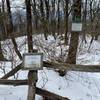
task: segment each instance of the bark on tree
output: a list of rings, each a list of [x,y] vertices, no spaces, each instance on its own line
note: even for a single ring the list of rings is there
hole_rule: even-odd
[[[80,34],[76,32],[72,32],[71,34],[71,38],[70,43],[68,55],[66,62],[67,63],[72,64],[76,64],[76,57],[78,45],[79,35]]]
[[[59,36],[60,32],[60,0],[58,0],[57,4],[58,2],[57,6],[58,4],[57,11],[57,32]]]
[[[76,58],[77,50],[78,46],[79,34],[78,32],[72,32],[71,35],[70,43],[68,55],[66,62],[67,63],[72,64],[76,64]],[[73,13],[73,21],[76,21],[76,19],[74,18],[79,17],[81,18],[81,0],[73,0],[74,3],[76,3],[78,4],[74,4]]]
[[[0,44],[0,61],[6,60],[4,58],[4,57],[1,46],[1,41]]]
[[[42,30],[43,30],[45,39],[47,40],[47,32],[48,34],[47,24],[45,19],[45,15],[44,6],[43,0],[40,0],[40,6],[41,18]]]
[[[43,0],[45,1],[46,11],[46,18],[48,22],[49,20],[49,13],[50,9],[49,4],[49,0]]]
[[[9,26],[7,31],[8,35],[9,37],[10,35],[14,48],[16,53],[20,59],[21,61],[22,59],[22,58],[21,54],[18,49],[18,46],[16,42],[15,38],[12,38],[13,34],[13,28],[14,30],[13,25],[13,21],[11,12],[10,1],[8,0],[6,0],[7,8],[8,16],[8,20]]]
[[[68,8],[69,0],[65,0],[65,45],[69,44],[68,43],[68,35],[67,37],[68,29],[68,15],[69,17],[68,12]]]
[[[69,63],[69,64],[76,64],[76,54],[77,54],[77,48],[78,48],[79,33],[76,32],[73,32],[71,33],[70,45],[69,45],[69,51],[68,51],[68,55],[66,60],[66,63]],[[76,3],[78,1],[79,3],[78,4],[74,4],[74,8],[73,8],[73,19],[75,19],[75,18],[78,15],[78,16],[81,16],[81,10],[80,9],[82,8],[80,6],[81,6],[81,0],[73,0],[74,3]],[[60,75],[63,76],[66,74],[66,71],[60,71]],[[76,6],[77,5],[79,11],[76,12],[76,9],[75,9]],[[79,7],[78,7],[79,6]],[[80,8],[79,7],[80,7]],[[80,12],[79,12],[80,11]]]
[[[31,0],[25,0],[26,2],[26,10],[27,24],[27,34],[28,44],[28,48],[29,52],[33,52],[33,45],[32,40],[33,42],[32,37],[32,21],[31,8]]]
[[[36,5],[37,7],[36,0],[33,0],[33,6],[32,4],[33,10],[34,18],[35,26],[36,32],[38,29],[38,17],[37,10]]]
[[[55,22],[56,16],[55,18],[56,6],[55,8],[56,4],[56,1],[54,0],[52,0],[51,3],[52,8],[50,14],[51,19],[50,24],[50,29],[52,30],[50,30],[55,39],[56,39],[56,34],[55,36],[56,30],[56,20]]]
[[[82,41],[86,41],[84,42],[87,43],[86,38],[86,28],[87,24],[86,23],[87,19],[86,21],[87,17],[87,2],[88,4],[87,0],[85,0],[85,6],[83,14],[83,19],[84,23],[83,28],[83,34]]]

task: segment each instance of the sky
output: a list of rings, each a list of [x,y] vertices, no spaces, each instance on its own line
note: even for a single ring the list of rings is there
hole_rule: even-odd
[[[25,4],[25,0],[9,0],[11,1],[10,4],[11,2],[11,7],[16,7],[23,6]],[[1,0],[0,1],[1,3]]]

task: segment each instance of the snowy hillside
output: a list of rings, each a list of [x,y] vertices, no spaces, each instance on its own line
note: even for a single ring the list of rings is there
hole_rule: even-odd
[[[67,97],[72,100],[100,100],[100,86],[99,88],[100,82],[100,74],[98,73],[89,73],[75,72],[69,71],[71,72],[67,72],[66,76],[62,77],[58,76],[60,75],[52,69],[53,70],[49,70],[45,68],[43,69],[45,70],[39,71],[38,76],[39,80],[38,81],[37,86],[50,91],[58,94],[62,96]],[[45,58],[43,59],[47,60],[59,57],[59,56],[64,55],[66,54],[67,48],[68,47],[64,48],[64,46],[59,46],[58,44],[60,43],[59,38],[56,40],[52,39],[54,38],[50,36],[48,39],[48,42],[47,40],[43,40],[42,36],[36,36],[33,41],[34,45],[38,45],[34,47],[37,48],[41,51],[46,53]],[[89,46],[90,37],[87,38],[88,42],[89,43],[85,44],[83,43],[79,45],[79,48],[77,56],[77,63],[80,64],[100,64],[100,41],[94,41],[89,49],[88,50]],[[6,86],[0,85],[0,100],[27,100],[27,86],[20,86],[16,87],[10,86]],[[27,71],[19,71],[18,79],[26,79],[27,77]],[[22,49],[22,54],[24,51],[27,52],[27,47],[23,45],[21,49]],[[45,48],[47,47],[49,52],[47,54],[47,51],[42,51],[43,48]],[[38,96],[37,96],[36,100],[42,100],[42,98]],[[40,43],[45,47],[39,47]],[[24,36],[21,40],[25,41],[25,37]],[[19,38],[16,40],[18,41],[21,39]],[[52,56],[52,52],[51,52],[52,50],[54,54]],[[50,58],[46,58],[49,56],[50,54]],[[41,41],[38,41],[39,40]],[[62,51],[62,54],[61,53]]]

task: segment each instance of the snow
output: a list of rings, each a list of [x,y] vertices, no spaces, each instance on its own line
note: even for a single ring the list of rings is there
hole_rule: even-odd
[[[27,96],[27,86],[11,87],[13,86],[0,86],[0,100],[26,100]],[[22,90],[23,90],[23,91],[22,92]]]
[[[74,100],[91,100],[92,97],[92,100],[98,100],[100,99],[99,92],[98,88],[100,83],[98,84],[99,81],[99,78],[96,78],[96,75],[95,77],[91,77],[89,76],[93,74],[91,74],[87,73],[89,74],[84,73],[72,72],[68,72],[66,76],[62,78],[63,77],[61,77],[55,72],[54,71],[45,69],[44,72],[47,76],[45,78],[45,74],[43,78],[45,79],[40,79],[43,81],[41,85],[41,81],[40,83],[38,83],[39,88],[40,86],[47,90],[51,91],[65,97],[71,98],[69,99]],[[40,73],[39,79],[43,74],[42,75]],[[97,83],[98,85],[97,87],[96,85]],[[96,84],[94,83],[96,82]]]
[[[62,77],[60,77],[58,73],[52,69],[50,69],[44,68],[43,70],[39,70],[38,73],[38,78],[37,87],[39,87],[50,91],[58,94],[62,96],[67,97],[72,100],[100,100],[100,74],[98,73],[94,73],[76,72],[72,72],[74,71],[67,72],[66,76]],[[33,43],[33,44],[37,46],[38,49],[47,54],[44,56],[44,60],[52,60],[53,57],[57,59],[58,61],[57,57],[62,57],[61,61],[62,60],[65,60],[63,59],[67,57],[63,55],[66,55],[68,51],[68,47],[66,47],[58,45],[60,43],[59,36],[56,41],[52,36],[50,36],[48,37],[49,41],[45,40],[44,39],[42,35],[37,35],[39,36],[34,36]],[[100,41],[93,41],[93,42],[89,49],[89,47],[90,37],[87,37],[87,44],[83,43],[80,42],[80,43],[77,56],[77,64],[100,64]],[[26,86],[19,86],[17,87],[0,85],[0,100],[27,100],[27,95],[28,87]],[[27,77],[28,71],[24,71],[20,70],[18,73],[18,79],[26,79]],[[23,45],[22,51],[23,53],[25,49],[26,50],[25,53],[27,50],[26,46]],[[39,96],[36,96],[36,100],[41,100],[43,99]],[[49,59],[48,56],[52,54],[53,55]],[[17,40],[19,43],[20,38],[18,38]],[[23,42],[25,39],[26,38],[23,38]],[[41,45],[44,47],[39,47]],[[0,74],[1,75],[2,75],[1,71]],[[53,51],[53,54],[52,53],[51,51]],[[12,79],[13,77],[9,78]],[[47,48],[47,49],[44,48],[48,47]],[[45,51],[42,50],[45,49]],[[22,37],[21,40],[22,42]],[[19,46],[20,48],[20,45]]]

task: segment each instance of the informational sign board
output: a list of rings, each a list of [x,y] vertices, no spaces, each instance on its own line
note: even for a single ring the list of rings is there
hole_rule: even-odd
[[[72,28],[71,26],[72,30],[71,28],[72,32],[81,32],[82,30],[82,23],[72,23]]]
[[[23,69],[26,70],[39,70],[43,68],[43,54],[41,53],[27,53],[23,55]]]

